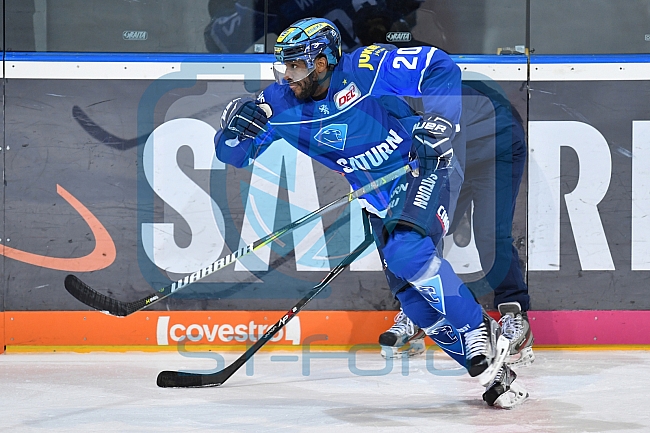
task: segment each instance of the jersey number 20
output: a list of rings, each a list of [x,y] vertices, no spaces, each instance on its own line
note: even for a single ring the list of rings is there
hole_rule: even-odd
[[[402,56],[396,56],[393,61],[393,68],[398,69],[403,65],[407,68],[412,70],[416,69],[418,57],[413,57],[409,58]],[[408,48],[401,48],[397,50],[397,54],[409,56],[415,56],[421,51],[422,47],[412,47]]]

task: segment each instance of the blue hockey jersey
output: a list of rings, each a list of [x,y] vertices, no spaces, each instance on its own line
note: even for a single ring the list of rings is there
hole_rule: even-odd
[[[421,97],[426,113],[443,117],[459,128],[461,112],[461,71],[446,53],[433,47],[415,47],[392,50],[380,45],[372,45],[343,55],[333,72],[326,97],[321,100],[298,100],[288,86],[272,84],[259,95],[258,101],[268,103],[272,110],[267,131],[258,135],[255,139],[227,140],[220,130],[215,137],[217,157],[223,162],[239,167],[248,165],[274,141],[284,139],[299,150],[328,167],[343,174],[354,189],[358,188],[407,164],[411,147],[411,131],[419,119],[402,97]],[[391,193],[398,180],[362,197],[361,205],[383,217],[388,206]]]

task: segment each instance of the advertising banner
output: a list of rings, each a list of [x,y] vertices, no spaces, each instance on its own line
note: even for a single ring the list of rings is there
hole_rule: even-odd
[[[650,310],[647,283],[650,267],[648,212],[650,208],[648,162],[650,147],[650,75],[645,56],[619,56],[614,64],[609,57],[600,58],[591,56],[578,62],[573,58],[540,58],[531,61],[529,120],[528,241],[528,281],[534,309],[545,310]]]
[[[88,309],[64,290],[63,279],[71,272],[100,292],[130,302],[188,275],[349,192],[349,186],[343,177],[318,164],[281,140],[244,169],[229,168],[215,158],[213,140],[224,106],[236,96],[251,96],[268,84],[268,71],[259,64],[193,64],[156,61],[153,66],[91,58],[82,63],[73,57],[44,69],[42,58],[8,63],[15,77],[7,82],[5,115],[7,130],[5,205],[5,307],[7,311],[71,311]],[[282,310],[306,293],[363,240],[363,226],[357,201],[341,210],[335,211],[282,237],[262,249],[151,306],[149,310]],[[394,311],[397,305],[390,294],[377,252],[373,245],[310,304],[312,310]],[[493,84],[510,99],[520,113],[526,114],[525,64],[506,64],[504,71],[493,65],[477,64],[473,71],[466,66],[463,73],[473,80],[490,72],[502,80]],[[458,273],[469,280],[479,279],[482,271],[468,230],[470,242],[458,243],[450,236],[444,246]],[[524,224],[517,223],[518,237],[524,238]],[[518,211],[525,216],[525,200]],[[487,290],[485,304],[491,307]]]
[[[266,63],[192,63],[171,57],[145,65],[127,56],[120,62],[71,56],[61,63],[39,58],[17,59],[6,63],[3,163],[2,289],[0,293],[4,314],[0,330],[7,345],[138,345],[162,347],[184,341],[188,344],[247,344],[242,340],[278,319],[264,313],[286,311],[363,240],[363,226],[358,202],[327,214],[136,314],[138,323],[114,319],[93,312],[66,292],[62,281],[72,272],[99,292],[126,301],[134,301],[162,287],[184,278],[351,191],[345,180],[280,140],[246,169],[229,168],[215,158],[213,138],[225,105],[235,97],[254,95],[270,82],[270,69]],[[650,132],[650,76],[645,59],[591,59],[591,62],[532,56],[528,81],[525,63],[490,64],[483,62],[461,64],[464,81],[486,81],[504,95],[524,120],[528,147],[527,168],[516,203],[513,236],[530,289],[533,327],[539,344],[616,344],[616,335],[632,320],[645,324],[650,303],[644,289],[650,267],[649,186]],[[344,345],[374,343],[377,333],[389,325],[397,305],[390,294],[375,247],[370,248],[322,292],[300,316],[301,339],[339,313],[336,331],[327,331],[329,344]],[[491,289],[485,284],[471,223],[484,216],[469,214],[454,234],[445,237],[444,254],[486,308],[492,308]],[[286,338],[297,333],[293,323],[274,344],[294,344]],[[648,344],[642,335],[629,334],[625,344]],[[57,332],[54,323],[80,331],[69,334]]]

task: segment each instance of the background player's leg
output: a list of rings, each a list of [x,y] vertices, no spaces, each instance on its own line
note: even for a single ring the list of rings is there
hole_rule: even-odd
[[[486,273],[485,279],[494,290],[494,304],[501,314],[501,319],[504,335],[511,340],[511,344],[508,363],[520,365],[530,365],[534,360],[532,345],[534,340],[526,312],[529,307],[529,293],[520,267],[518,253],[512,238],[512,224],[518,192],[525,165],[525,149],[523,129],[514,127],[497,136],[497,142],[502,142],[501,147],[507,147],[506,151],[500,152],[494,163],[477,164],[468,168],[468,181],[472,186],[475,215],[493,215],[495,218],[474,218],[474,230],[477,247],[483,268]]]

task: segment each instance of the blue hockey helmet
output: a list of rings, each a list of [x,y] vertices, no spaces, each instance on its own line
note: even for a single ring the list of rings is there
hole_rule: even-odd
[[[295,22],[280,34],[277,39],[274,49],[274,53],[277,60],[281,63],[289,61],[304,60],[308,69],[314,68],[314,61],[321,54],[326,56],[327,60],[330,65],[336,65],[340,59],[342,51],[341,44],[341,36],[339,30],[331,21],[321,18],[306,18]]]

